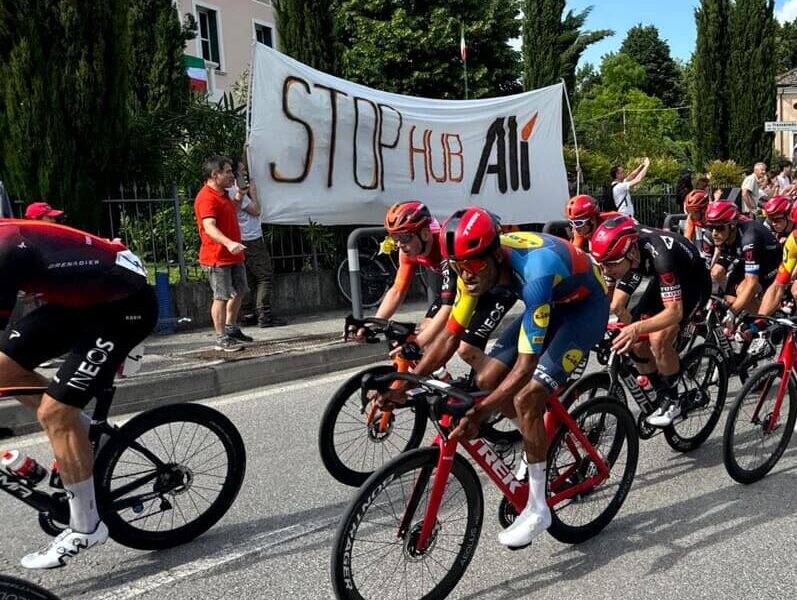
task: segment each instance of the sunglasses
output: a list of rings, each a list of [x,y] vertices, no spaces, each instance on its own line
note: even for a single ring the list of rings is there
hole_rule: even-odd
[[[396,235],[392,236],[397,243],[406,245],[411,243],[415,239],[416,235],[414,234],[408,234],[406,235]]]
[[[573,219],[569,220],[569,223],[572,228],[579,228],[583,227],[589,223],[591,219],[587,218],[585,219]]]
[[[711,232],[715,231],[720,232],[726,231],[728,229],[728,225],[726,224],[722,224],[718,225],[707,224],[706,229]]]
[[[768,217],[767,220],[771,223],[783,223],[787,221],[787,217],[785,216],[779,216],[775,217]]]
[[[465,272],[476,275],[484,271],[488,265],[488,258],[472,258],[470,259],[461,259],[463,260],[450,259],[448,262],[451,268],[459,275]]]
[[[600,264],[607,265],[617,265],[621,263],[625,260],[627,259],[627,255],[624,255],[624,256],[618,259],[612,260],[605,260]]]

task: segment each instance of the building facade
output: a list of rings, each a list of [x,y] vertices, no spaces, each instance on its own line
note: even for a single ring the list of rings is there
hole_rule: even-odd
[[[186,13],[192,14],[197,23],[198,29],[196,38],[187,42],[185,54],[203,58],[208,69],[208,92],[212,100],[218,100],[225,92],[230,90],[248,69],[251,56],[251,46],[253,39],[275,48],[277,44],[276,22],[272,0],[176,0],[175,4],[181,20]]]
[[[776,121],[797,121],[797,69],[793,69],[778,76],[776,80],[777,97],[776,108]],[[776,131],[774,141],[776,151],[782,156],[794,161],[797,154],[797,130],[793,131]]]

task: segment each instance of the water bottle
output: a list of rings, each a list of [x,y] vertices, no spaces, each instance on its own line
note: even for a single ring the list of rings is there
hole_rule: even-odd
[[[655,392],[654,388],[649,379],[646,375],[639,375],[637,378],[637,382],[640,387],[648,398],[652,398],[655,397]]]
[[[38,463],[35,459],[23,454],[17,450],[10,450],[4,452],[0,458],[0,466],[12,474],[25,479],[33,485],[40,483],[47,475],[47,470]]]

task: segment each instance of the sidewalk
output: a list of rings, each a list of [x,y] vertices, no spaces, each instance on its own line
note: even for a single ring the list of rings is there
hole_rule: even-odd
[[[246,333],[256,339],[242,351],[229,353],[214,350],[215,335],[211,329],[205,329],[168,335],[153,334],[145,342],[145,354],[141,371],[130,378],[117,380],[117,388],[111,414],[119,414],[142,410],[163,404],[203,399],[257,388],[263,386],[338,371],[384,359],[386,355],[386,344],[369,344],[343,343],[342,338],[345,312],[333,311],[296,317],[286,326],[263,329],[256,327],[243,328]],[[39,430],[33,414],[14,400],[0,400],[0,427],[11,429],[15,435]],[[416,322],[423,318],[427,307],[424,302],[406,305],[397,318]],[[57,371],[57,366],[38,370],[49,378]],[[511,313],[520,310],[517,304]],[[507,317],[502,325],[512,319]]]

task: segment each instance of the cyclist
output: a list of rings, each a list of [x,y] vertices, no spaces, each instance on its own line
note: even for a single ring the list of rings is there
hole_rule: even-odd
[[[756,295],[769,286],[774,278],[781,260],[781,247],[763,224],[753,220],[741,220],[737,208],[733,203],[725,201],[711,202],[706,209],[706,226],[711,233],[715,248],[715,258],[711,273],[712,277],[725,292],[726,297],[731,304],[728,319],[733,318],[743,310],[754,313],[757,308]],[[740,267],[744,260],[744,270]]]
[[[470,207],[454,213],[444,224],[440,233],[440,243],[452,269],[458,274],[457,298],[446,326],[413,371],[424,376],[443,365],[454,353],[471,321],[480,297],[498,285],[525,303],[525,311],[504,333],[490,352],[488,370],[499,384],[476,409],[461,419],[451,436],[461,439],[476,437],[480,424],[498,409],[510,416],[517,415],[526,453],[525,463],[530,481],[530,493],[527,505],[511,526],[499,534],[499,542],[510,547],[523,547],[550,525],[551,517],[546,501],[546,436],[543,421],[546,403],[552,393],[567,381],[569,374],[602,336],[608,319],[606,288],[599,270],[585,253],[563,240],[549,235],[521,232],[501,235],[499,222],[490,212],[478,207]],[[388,399],[396,398],[395,393],[386,395]]]
[[[44,548],[23,558],[22,567],[36,569],[64,566],[68,559],[108,538],[108,528],[100,521],[95,500],[93,477],[93,455],[88,435],[91,420],[82,410],[97,392],[111,384],[118,367],[123,363],[129,351],[151,333],[157,321],[158,308],[154,292],[147,282],[146,271],[140,260],[121,243],[113,242],[58,224],[30,220],[0,219],[0,278],[3,282],[0,298],[0,324],[5,330],[0,341],[0,384],[13,387],[48,386],[44,395],[19,397],[20,402],[37,411],[37,417],[48,437],[69,499],[70,515],[69,527]],[[45,303],[8,326],[20,290]],[[38,364],[68,352],[67,357],[51,382],[33,371]]]
[[[707,191],[695,189],[688,193],[684,200],[684,210],[687,215],[684,237],[695,245],[705,261],[708,268],[710,268],[714,253],[714,247],[712,238],[705,226],[705,212],[709,202],[709,197]]]
[[[669,426],[682,411],[677,388],[680,372],[680,360],[674,344],[681,327],[688,321],[694,311],[708,300],[711,290],[711,281],[702,258],[693,244],[680,235],[638,225],[629,217],[619,217],[605,221],[593,235],[591,253],[608,277],[619,282],[612,301],[612,306],[621,322],[626,324],[612,344],[615,349],[624,353],[633,347],[635,353],[647,361],[637,364],[638,371],[649,376],[659,398],[659,407],[646,419],[648,424],[658,427]],[[651,277],[650,282],[633,312],[628,311],[628,301],[645,277]],[[649,342],[636,343],[642,333],[649,334]]]
[[[792,280],[797,273],[795,269],[797,262],[797,228],[792,228],[783,245],[782,260],[777,272],[775,279],[765,292],[759,311],[763,314],[770,315],[781,305],[786,287],[792,282],[791,291],[792,297],[797,298],[797,283]],[[790,219],[792,223],[797,222],[797,202],[792,207],[790,213]]]
[[[399,268],[394,282],[382,301],[375,316],[379,318],[391,318],[402,304],[410,288],[416,265],[420,265],[442,276],[442,284],[440,294],[430,306],[420,327],[421,331],[415,341],[416,346],[405,345],[402,351],[409,360],[418,357],[420,349],[426,347],[446,325],[455,296],[456,275],[450,272],[448,264],[442,257],[439,241],[440,226],[423,203],[415,201],[394,204],[388,211],[385,218],[385,229],[399,246]],[[485,359],[484,350],[491,335],[516,300],[500,288],[482,300],[472,326],[467,332],[459,349],[459,355],[476,370],[480,370]],[[357,337],[364,342],[364,333],[361,329]]]
[[[615,211],[601,213],[597,200],[588,195],[583,194],[572,197],[567,203],[565,210],[565,214],[573,231],[572,245],[587,252],[589,241],[597,227],[607,219],[623,214]]]
[[[766,218],[765,225],[782,246],[786,241],[794,227],[790,214],[792,207],[791,201],[786,196],[775,196],[766,202],[764,209],[766,213]]]

